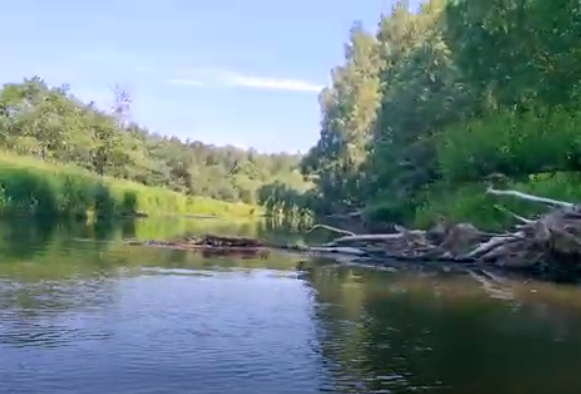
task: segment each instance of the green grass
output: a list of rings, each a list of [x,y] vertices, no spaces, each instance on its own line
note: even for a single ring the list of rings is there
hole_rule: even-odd
[[[428,202],[414,211],[415,225],[424,227],[433,221],[435,215],[440,214],[456,221],[469,221],[483,228],[498,229],[514,222],[509,215],[498,210],[493,205],[498,204],[524,216],[545,212],[546,208],[539,204],[520,201],[510,197],[491,196],[485,194],[486,188],[480,180],[488,174],[499,172],[511,177],[526,174],[535,174],[541,171],[549,172],[551,168],[566,170],[575,168],[571,165],[581,148],[581,135],[578,128],[581,123],[581,112],[560,108],[544,109],[540,108],[524,112],[502,110],[474,120],[459,123],[445,129],[436,136],[437,158],[443,180],[436,184],[429,185],[425,195],[417,200]],[[570,172],[530,175],[522,181],[514,181],[505,187],[545,197],[572,202],[581,202],[581,175]]]
[[[513,197],[505,196],[494,196],[486,194],[486,186],[480,183],[464,184],[451,192],[452,188],[446,187],[435,188],[428,192],[428,203],[418,208],[415,213],[414,226],[424,228],[433,223],[436,215],[440,214],[454,221],[468,221],[483,229],[497,230],[516,222],[507,214],[495,209],[494,205],[500,205],[524,217],[547,212],[547,208],[541,204],[519,200]],[[530,176],[528,181],[509,184],[506,188],[513,189],[539,196],[575,203],[581,202],[581,178],[579,174],[557,173]],[[440,193],[435,189],[441,189]]]
[[[92,215],[103,218],[134,214],[139,212],[151,215],[184,214],[212,215],[245,217],[260,214],[259,208],[243,203],[230,203],[203,197],[188,196],[166,189],[148,186],[124,180],[100,176],[74,166],[52,164],[29,157],[17,156],[0,152],[0,214],[7,215],[66,217],[88,218]]]

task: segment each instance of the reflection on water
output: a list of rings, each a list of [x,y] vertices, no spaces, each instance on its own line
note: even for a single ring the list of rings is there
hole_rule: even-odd
[[[260,393],[405,393],[416,392],[471,394],[510,393],[578,393],[581,377],[576,370],[581,363],[581,290],[571,287],[512,281],[489,282],[474,277],[413,272],[399,273],[323,264],[307,264],[302,272],[295,271],[296,258],[275,252],[268,259],[204,258],[191,252],[129,246],[113,242],[78,242],[77,238],[116,240],[122,237],[163,238],[187,231],[272,236],[271,230],[247,223],[238,225],[216,221],[174,221],[168,223],[151,220],[96,226],[7,223],[0,226],[0,393]]]

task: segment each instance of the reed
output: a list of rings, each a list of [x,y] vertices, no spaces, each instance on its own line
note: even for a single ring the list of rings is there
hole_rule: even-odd
[[[99,218],[105,218],[143,213],[150,215],[164,215],[168,214],[185,215],[252,216],[260,213],[256,207],[242,203],[229,203],[204,197],[190,196],[162,188],[147,186],[125,180],[99,176],[83,169],[69,165],[54,164],[29,157],[18,156],[0,152],[0,215],[63,217],[86,218],[92,216]]]

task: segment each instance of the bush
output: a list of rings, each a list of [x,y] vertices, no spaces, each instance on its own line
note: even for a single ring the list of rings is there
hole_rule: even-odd
[[[436,137],[438,161],[442,175],[449,182],[473,181],[494,172],[500,172],[508,175],[517,176],[550,171],[571,169],[575,165],[576,159],[581,151],[581,114],[558,109],[550,111],[533,110],[523,113],[505,110],[490,114],[484,118],[456,125],[446,129]]]

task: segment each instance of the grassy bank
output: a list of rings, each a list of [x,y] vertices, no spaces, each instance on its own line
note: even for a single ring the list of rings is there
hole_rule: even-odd
[[[74,166],[50,164],[33,158],[0,153],[0,213],[4,215],[16,215],[78,217],[82,218],[94,215],[98,217],[111,217],[134,214],[139,212],[151,215],[180,214],[190,214],[232,216],[251,216],[259,213],[255,207],[241,203],[229,203],[208,198],[188,196],[165,189],[147,186],[119,179],[99,176]]]
[[[453,193],[442,186],[440,192],[435,190],[429,193],[429,202],[421,206],[415,211],[414,226],[425,228],[433,222],[436,215],[440,214],[455,221],[468,221],[483,229],[498,230],[515,222],[508,214],[496,209],[494,205],[499,205],[525,217],[547,211],[543,205],[522,201],[514,198],[494,196],[486,194],[486,186],[481,183],[473,183],[457,187]],[[510,183],[505,187],[536,195],[571,202],[581,202],[581,175],[577,174],[557,173],[530,176],[527,181]]]

